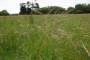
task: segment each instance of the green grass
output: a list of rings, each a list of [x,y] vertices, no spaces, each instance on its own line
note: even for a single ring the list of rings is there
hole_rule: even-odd
[[[5,16],[0,17],[0,60],[90,60],[90,14],[84,14],[80,15],[78,14],[74,15],[74,14],[69,15],[65,15],[61,14],[63,15],[41,15],[23,16],[9,16],[3,17]]]

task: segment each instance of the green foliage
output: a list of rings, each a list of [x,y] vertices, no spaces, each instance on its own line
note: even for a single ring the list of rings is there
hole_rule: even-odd
[[[65,12],[65,9],[61,7],[55,6],[50,6],[46,7],[40,8],[40,12],[43,14],[60,14]]]
[[[0,12],[0,16],[8,16],[10,14],[6,11],[8,10],[3,10]]]
[[[64,13],[73,14],[77,14],[90,13],[90,4],[78,4],[76,5],[74,6],[76,7],[70,7],[66,10],[65,8],[56,6],[51,6],[40,8],[39,11],[43,14],[60,14]]]
[[[75,7],[76,13],[87,13],[87,5],[85,4],[77,4]]]
[[[49,11],[48,7],[42,7],[44,8],[40,8],[39,11],[43,14],[48,14]]]
[[[76,4],[75,7],[70,7],[66,10],[65,8],[57,6],[50,6],[39,8],[39,4],[37,3],[36,3],[38,7],[37,8],[37,9],[31,11],[31,13],[27,12],[27,14],[26,11],[27,10],[29,9],[23,9],[25,8],[25,7],[20,10],[22,10],[22,14],[26,14],[30,15],[28,14],[37,14],[35,15],[44,14],[62,14],[66,13],[71,14],[77,14],[90,13],[90,4]],[[30,11],[30,9],[28,10]],[[25,13],[24,12],[25,10]]]
[[[90,13],[90,4],[88,4],[87,8],[87,12]]]
[[[75,4],[75,8],[71,7],[68,8],[67,12],[70,13],[79,14],[86,13],[90,13],[90,4],[77,4],[76,6]]]
[[[74,7],[70,7],[67,9],[67,13],[74,13],[75,12],[75,8]]]

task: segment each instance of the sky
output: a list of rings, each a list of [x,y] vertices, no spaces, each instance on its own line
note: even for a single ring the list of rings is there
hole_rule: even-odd
[[[37,0],[38,4],[39,2],[40,7],[51,6],[60,6],[66,8],[71,7],[69,6],[73,7],[77,4],[82,3],[86,3],[86,4],[90,3],[90,0]],[[20,9],[20,3],[26,3],[28,1],[32,2],[34,0],[1,0],[0,3],[0,12],[2,10],[6,10],[10,13],[12,14],[15,13],[19,13]]]

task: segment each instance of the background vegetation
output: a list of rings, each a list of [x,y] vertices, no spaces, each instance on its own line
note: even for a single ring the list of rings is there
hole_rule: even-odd
[[[37,5],[37,9],[35,10],[31,10],[31,8],[29,8],[30,5],[27,6],[29,7],[22,6],[21,5],[20,10],[19,14],[22,15],[29,15],[34,14],[38,15],[43,14],[81,14],[90,13],[90,4],[78,4],[74,6],[76,7],[70,7],[66,9],[62,7],[56,6],[49,6],[40,8],[38,2]],[[4,16],[11,15],[6,11],[8,10],[4,10],[0,12],[0,16]],[[13,15],[19,15],[17,14],[10,14]],[[27,3],[28,3],[28,2],[27,1]]]
[[[34,10],[36,11],[31,11],[30,9],[28,10],[32,13],[26,13],[28,12],[24,13],[26,12],[22,12],[28,9],[24,7],[24,8],[20,10],[24,15],[27,14],[81,14],[90,13],[90,4],[78,4],[74,6],[76,7],[70,7],[66,9],[62,7],[56,6],[49,6],[40,8],[38,3],[38,9]]]
[[[0,16],[8,16],[10,14],[6,11],[8,10],[3,10],[0,12]]]

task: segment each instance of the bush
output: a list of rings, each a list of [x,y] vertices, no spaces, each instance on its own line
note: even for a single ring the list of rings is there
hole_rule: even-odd
[[[70,7],[67,9],[67,13],[71,13],[69,14],[74,13],[75,13],[75,8],[74,7]]]
[[[3,10],[0,12],[0,16],[8,16],[10,14],[6,11],[8,10]]]
[[[77,4],[75,7],[76,13],[89,13],[90,9],[88,6],[89,5],[83,4]]]
[[[75,8],[73,7],[69,7],[67,10],[68,13],[80,14],[85,13],[90,13],[90,4],[78,4],[74,6],[76,7]]]
[[[50,7],[46,7],[40,8],[40,12],[43,14],[60,14],[65,12],[65,8],[60,7],[56,6],[48,6]]]

